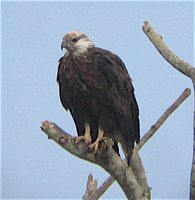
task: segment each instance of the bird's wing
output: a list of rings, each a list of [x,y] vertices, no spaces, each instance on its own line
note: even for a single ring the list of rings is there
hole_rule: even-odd
[[[121,131],[124,137],[129,140],[138,142],[140,138],[139,131],[140,133],[139,120],[139,111],[138,107],[134,93],[134,90],[131,79],[125,66],[121,59],[116,55],[106,50],[105,50],[98,48],[95,59],[99,70],[106,81],[112,96],[115,100],[116,108],[117,106],[120,110],[117,114],[118,119],[120,127],[121,127]]]

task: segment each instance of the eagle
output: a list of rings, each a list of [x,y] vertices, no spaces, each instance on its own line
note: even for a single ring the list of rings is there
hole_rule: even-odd
[[[89,144],[89,148],[93,150],[97,150],[99,142],[103,137],[110,137],[113,141],[113,148],[119,155],[119,149],[118,144],[120,144],[127,160],[129,166],[135,143],[138,143],[140,139],[140,134],[139,111],[137,102],[134,93],[134,88],[130,77],[123,61],[115,54],[107,50],[95,46],[95,45],[88,36],[83,33],[76,31],[69,32],[62,38],[61,49],[66,49],[64,56],[60,58],[58,67],[57,80],[59,87],[59,93],[61,102],[64,108],[70,112],[75,123],[78,136],[75,140],[78,142],[83,140]]]

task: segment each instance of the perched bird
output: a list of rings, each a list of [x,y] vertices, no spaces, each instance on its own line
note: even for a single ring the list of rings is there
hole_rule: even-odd
[[[60,100],[64,108],[70,111],[75,123],[78,135],[77,141],[84,140],[89,143],[89,147],[96,150],[98,147],[98,142],[102,137],[106,136],[112,139],[114,143],[113,149],[119,154],[118,143],[120,143],[127,159],[129,165],[135,142],[139,143],[140,136],[139,113],[138,106],[135,98],[133,85],[132,84],[131,79],[123,62],[119,57],[110,51],[99,48],[95,46],[88,36],[80,32],[73,31],[67,33],[63,38],[61,45],[61,49],[65,48],[66,50],[65,54],[59,61],[57,80],[59,87]]]

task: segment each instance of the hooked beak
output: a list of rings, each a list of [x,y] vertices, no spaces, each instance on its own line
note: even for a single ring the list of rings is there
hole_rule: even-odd
[[[62,50],[67,47],[67,43],[64,39],[61,44],[61,50]]]

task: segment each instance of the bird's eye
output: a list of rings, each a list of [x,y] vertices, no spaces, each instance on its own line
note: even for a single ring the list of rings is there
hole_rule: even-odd
[[[78,40],[78,38],[74,38],[73,37],[72,42],[76,43]]]

